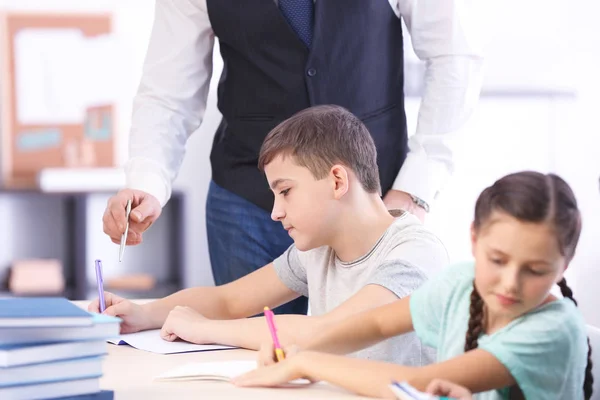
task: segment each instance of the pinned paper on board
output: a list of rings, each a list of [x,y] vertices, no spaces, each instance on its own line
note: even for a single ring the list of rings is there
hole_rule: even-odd
[[[2,166],[3,185],[10,187],[34,187],[37,183],[37,175],[44,168],[114,167],[115,123],[115,104],[123,84],[119,80],[122,75],[122,53],[112,30],[112,18],[110,14],[19,13],[0,13],[0,53],[0,76],[1,104]]]
[[[113,116],[112,107],[108,106],[99,106],[97,107],[91,107],[86,110],[84,125],[84,135],[86,139],[100,141],[109,141],[113,134]]]
[[[78,29],[68,28],[64,29],[28,28],[15,33],[14,42],[15,80],[17,96],[17,119],[19,123],[35,125],[62,124],[84,124],[88,107],[113,104],[116,100],[117,81],[111,77],[116,76],[114,57],[115,40],[113,36],[106,34],[88,37]]]
[[[23,152],[44,150],[51,148],[58,148],[62,141],[62,133],[59,129],[53,128],[48,129],[30,130],[18,133],[16,145],[19,150]]]

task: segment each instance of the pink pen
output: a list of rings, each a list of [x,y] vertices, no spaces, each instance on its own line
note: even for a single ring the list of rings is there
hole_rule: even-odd
[[[277,330],[275,326],[274,319],[274,315],[272,311],[268,307],[264,307],[264,314],[271,334],[275,349],[275,353],[278,361],[283,361],[285,357],[284,358],[284,353],[280,345],[277,335]]]

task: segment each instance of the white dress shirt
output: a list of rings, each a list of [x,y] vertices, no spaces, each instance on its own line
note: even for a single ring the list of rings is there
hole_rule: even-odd
[[[201,124],[205,112],[212,69],[212,56],[215,37],[208,16],[206,0],[156,0],[155,18],[140,85],[134,101],[129,148],[130,158],[126,165],[127,187],[142,190],[153,195],[164,205],[170,197],[173,182],[177,175],[183,159],[187,139]],[[426,63],[425,87],[419,111],[416,132],[409,139],[409,153],[392,188],[408,192],[431,204],[435,196],[454,169],[453,154],[465,124],[472,114],[478,100],[483,77],[483,55],[481,33],[477,28],[479,21],[475,9],[477,0],[388,0],[395,14],[404,20],[410,34],[415,54]]]

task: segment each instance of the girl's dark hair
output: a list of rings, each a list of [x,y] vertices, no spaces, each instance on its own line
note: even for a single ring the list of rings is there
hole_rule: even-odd
[[[554,174],[543,174],[531,171],[508,174],[483,191],[476,202],[473,226],[476,232],[486,223],[494,211],[505,213],[521,221],[535,223],[550,223],[554,228],[561,253],[569,262],[573,258],[581,230],[581,217],[573,191],[563,179]],[[474,285],[471,295],[470,315],[464,350],[468,351],[478,347],[478,339],[484,327],[484,303]],[[592,350],[588,339],[588,358],[583,389],[586,400],[591,398],[593,382],[591,354]],[[577,305],[572,292],[564,278],[558,284],[563,296],[570,299]]]

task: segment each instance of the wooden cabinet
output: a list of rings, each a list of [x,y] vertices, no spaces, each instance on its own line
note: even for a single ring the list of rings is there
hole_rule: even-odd
[[[0,194],[0,217],[3,222],[0,226],[0,239],[4,244],[0,250],[0,277],[7,277],[12,260],[33,258],[56,259],[62,264],[66,287],[61,295],[74,300],[93,298],[97,296],[94,263],[95,259],[102,259],[105,280],[122,275],[140,273],[150,274],[156,281],[155,287],[147,291],[114,291],[120,295],[130,298],[149,298],[165,296],[184,287],[185,267],[185,219],[186,209],[184,192],[174,191],[170,200],[164,208],[161,216],[144,235],[144,244],[127,248],[122,263],[118,262],[118,245],[113,243],[102,231],[102,215],[109,193],[45,193],[33,191],[2,190]],[[0,289],[0,295],[8,295],[7,287],[4,281]]]

